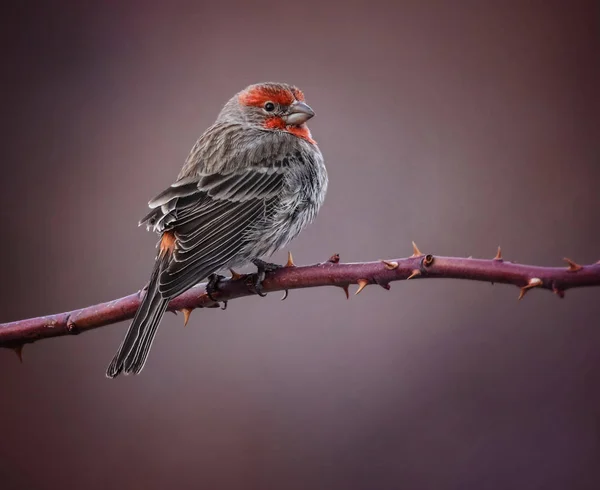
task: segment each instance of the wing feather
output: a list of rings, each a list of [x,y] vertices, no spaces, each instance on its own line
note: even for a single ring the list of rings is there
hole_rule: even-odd
[[[162,297],[174,297],[214,272],[221,269],[235,258],[245,246],[248,233],[265,214],[279,199],[280,192],[285,182],[284,165],[274,165],[267,167],[251,167],[235,172],[202,175],[192,179],[187,176],[185,182],[178,182],[157,196],[148,204],[154,209],[142,220],[160,231],[173,230],[176,237],[176,246],[168,265],[161,270],[158,287]]]

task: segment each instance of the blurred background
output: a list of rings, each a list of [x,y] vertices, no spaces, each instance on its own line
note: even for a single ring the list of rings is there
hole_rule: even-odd
[[[3,98],[0,193],[2,277],[0,322],[70,310],[136,292],[149,278],[157,237],[136,226],[148,200],[174,180],[197,137],[211,123],[226,100],[250,83],[271,80],[299,85],[317,114],[309,125],[327,160],[330,178],[329,195],[317,221],[291,245],[297,264],[316,263],[338,252],[344,262],[410,256],[413,239],[425,253],[492,258],[501,244],[506,260],[559,267],[565,255],[582,264],[600,260],[600,62],[599,7],[595,1],[325,2],[120,2],[55,2],[13,4],[2,16]],[[600,488],[600,290],[570,290],[563,301],[545,291],[534,291],[518,304],[516,287],[459,281],[393,283],[390,293],[372,286],[348,301],[337,287],[293,291],[284,303],[277,294],[233,301],[227,310],[198,310],[184,329],[182,316],[166,315],[144,372],[140,376],[106,380],[103,373],[125,333],[127,323],[25,346],[22,366],[12,351],[0,350],[0,485],[1,489],[103,488],[326,489],[585,489]]]

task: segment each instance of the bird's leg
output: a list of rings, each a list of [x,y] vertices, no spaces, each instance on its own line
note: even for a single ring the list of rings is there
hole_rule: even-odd
[[[216,303],[220,305],[219,301],[214,298],[213,294],[219,291],[219,282],[226,277],[215,273],[208,275],[208,281],[206,287],[206,293],[209,298]],[[224,306],[220,307],[225,310],[227,306],[227,301],[224,301]]]
[[[256,276],[253,285],[255,292],[260,296],[265,298],[266,294],[262,292],[262,282],[264,281],[267,272],[272,272],[282,268],[283,266],[273,263],[266,262],[257,258],[252,260],[252,262],[257,268]]]

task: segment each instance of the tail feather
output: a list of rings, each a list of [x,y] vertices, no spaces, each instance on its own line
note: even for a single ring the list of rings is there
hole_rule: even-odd
[[[124,362],[124,369],[125,373],[138,374],[143,368],[145,364],[159,325],[168,305],[169,300],[165,300],[160,298],[149,312],[149,316],[142,331],[141,330],[139,340],[130,351]]]
[[[171,298],[163,298],[158,288],[160,272],[167,257],[156,259],[155,266],[145,295],[121,345],[107,369],[106,376],[112,379],[120,374],[138,374],[142,369],[146,361],[159,324]]]

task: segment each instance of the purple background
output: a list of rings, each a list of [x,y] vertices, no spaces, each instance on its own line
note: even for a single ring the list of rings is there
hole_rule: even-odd
[[[559,266],[564,255],[584,264],[600,260],[600,60],[599,13],[596,1],[528,2],[502,1],[416,2],[191,3],[143,2],[52,2],[14,6],[3,15],[3,102],[0,193],[2,277],[0,322],[68,310],[123,296],[140,288],[149,277],[156,237],[135,226],[149,199],[173,181],[194,142],[230,96],[250,83],[272,80],[298,84],[317,114],[309,126],[326,156],[331,190],[318,220],[291,247],[298,263],[315,263],[338,251],[346,262],[410,255],[412,239],[427,253],[492,258],[499,243],[509,261]],[[198,310],[184,330],[181,316],[166,316],[143,375],[109,381],[103,374],[127,327],[124,323],[71,338],[62,338],[25,346],[23,366],[9,350],[0,350],[0,489],[66,488],[223,489],[600,489],[600,302],[598,289],[568,291],[565,300],[536,290],[518,304],[516,287],[434,280],[393,284],[390,293],[372,286],[348,302],[338,288],[293,291],[284,303],[277,294],[233,301],[227,311]]]

